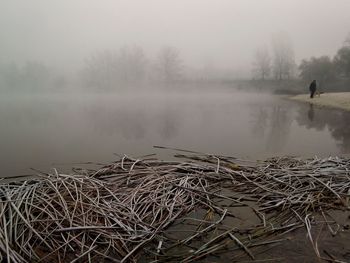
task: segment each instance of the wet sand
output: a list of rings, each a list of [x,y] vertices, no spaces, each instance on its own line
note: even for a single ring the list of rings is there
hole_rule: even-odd
[[[291,97],[289,97],[289,99],[303,102],[307,102],[318,106],[337,108],[345,110],[350,111],[350,92],[340,92],[338,93],[329,93],[321,94],[320,96],[316,95],[312,100],[309,95],[310,94],[303,94]]]

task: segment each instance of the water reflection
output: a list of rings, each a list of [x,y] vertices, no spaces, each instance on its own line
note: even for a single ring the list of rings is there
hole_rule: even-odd
[[[264,107],[260,107],[255,111],[253,111],[251,115],[252,117],[253,124],[253,128],[252,131],[254,135],[260,138],[263,138],[266,132],[267,127],[268,123],[269,114],[268,113],[268,109]]]
[[[84,117],[87,121],[88,125],[90,125],[101,135],[112,136],[121,135],[124,140],[141,140],[153,134],[167,140],[176,137],[181,126],[181,114],[174,109],[165,109],[158,113],[151,109],[146,110],[139,108],[117,107],[107,108],[99,106],[85,108],[83,113]]]
[[[288,103],[284,103],[276,102],[276,104],[266,105],[259,105],[259,103],[252,108],[250,117],[251,117],[253,123],[252,128],[252,134],[262,142],[264,142],[264,151],[271,153],[278,153],[283,151],[286,146],[290,134],[291,126],[293,119],[293,110],[288,107]]]
[[[345,153],[350,151],[350,113],[335,110],[321,109],[304,104],[299,104],[268,95],[233,92],[187,93],[165,96],[156,95],[104,96],[40,97],[1,99],[0,108],[1,135],[0,140],[1,154],[0,163],[3,173],[18,174],[31,167],[47,170],[55,163],[68,163],[86,161],[104,161],[113,159],[113,153],[124,153],[137,156],[154,152],[152,145],[160,145],[255,159],[287,154],[312,156]]]
[[[170,110],[168,109],[161,113],[159,117],[160,121],[157,129],[160,135],[163,139],[168,140],[175,138],[178,134],[181,127],[181,116],[174,110]]]
[[[272,111],[269,118],[270,120],[270,129],[267,141],[266,147],[268,151],[273,152],[279,152],[283,149],[287,142],[287,138],[289,134],[291,129],[292,117],[292,112],[285,106],[278,105],[273,107],[272,106]]]
[[[314,119],[314,106],[311,102],[309,105],[308,115],[308,119],[310,120],[311,123]]]
[[[315,129],[319,131],[329,130],[333,138],[337,140],[339,148],[341,149],[341,153],[350,153],[350,112],[340,110],[332,109],[327,109],[314,106],[311,103],[307,109],[304,105],[299,105],[298,113],[296,119],[299,125],[307,127],[309,129]],[[318,143],[323,144],[322,140]]]

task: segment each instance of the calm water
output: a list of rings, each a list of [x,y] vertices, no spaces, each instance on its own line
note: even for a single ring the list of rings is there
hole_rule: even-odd
[[[2,176],[16,175],[28,173],[30,167],[46,170],[55,167],[63,170],[71,167],[72,163],[94,161],[107,162],[116,158],[113,153],[135,156],[158,152],[163,158],[166,151],[153,149],[153,144],[254,159],[278,155],[322,156],[347,154],[350,150],[350,113],[336,110],[322,109],[305,104],[288,101],[278,96],[230,91],[196,93],[194,92],[163,94],[150,93],[127,95],[72,95],[68,96],[56,95],[46,96],[42,95],[1,97],[0,102],[0,117],[1,133],[0,140],[1,154],[0,163]]]

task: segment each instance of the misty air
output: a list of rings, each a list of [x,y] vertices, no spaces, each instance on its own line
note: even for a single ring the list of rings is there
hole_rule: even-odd
[[[125,0],[27,1],[13,0],[0,2],[0,262],[121,262],[350,262],[350,0],[263,0],[151,0],[147,1]]]

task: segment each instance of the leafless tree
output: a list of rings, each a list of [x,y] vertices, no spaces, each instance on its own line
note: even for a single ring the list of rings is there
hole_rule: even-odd
[[[86,59],[85,67],[82,74],[84,85],[85,85],[91,88],[108,89],[112,89],[114,85],[115,85],[117,81],[118,69],[117,64],[118,66],[118,57],[116,51],[107,50],[103,50],[105,51],[98,52]]]
[[[146,73],[147,61],[142,49],[138,47],[122,47],[119,51],[111,50],[106,50],[95,54],[88,58],[86,61],[85,67],[83,71],[83,78],[84,84],[93,88],[112,89],[118,88],[119,85],[123,87],[142,83],[145,78]]]
[[[180,57],[179,51],[175,48],[171,47],[164,47],[158,54],[156,62],[156,68],[158,75],[161,80],[169,83],[171,82],[175,82],[181,79],[183,75],[183,63]]]
[[[275,77],[279,80],[286,79],[290,79],[293,75],[296,67],[293,46],[292,48],[292,43],[289,37],[286,33],[281,32],[273,36],[272,43],[274,57],[273,60],[273,69]]]
[[[271,60],[269,52],[267,48],[266,47],[262,47],[258,49],[257,49],[255,53],[253,64],[253,72],[254,76],[262,80],[264,80],[270,76],[271,70]]]
[[[118,65],[119,77],[122,82],[126,84],[134,84],[141,83],[145,79],[146,73],[147,60],[142,48],[135,46],[131,47],[124,47],[120,49],[118,59]]]

